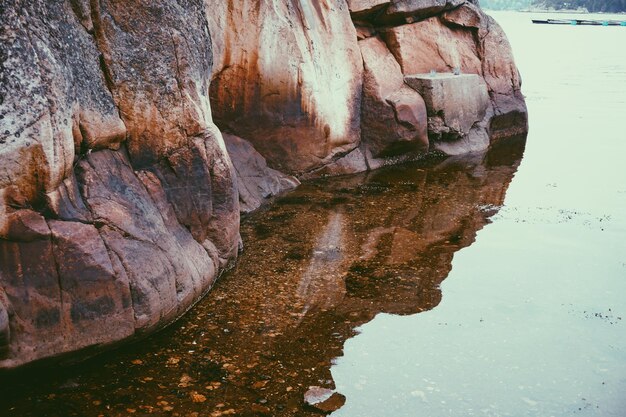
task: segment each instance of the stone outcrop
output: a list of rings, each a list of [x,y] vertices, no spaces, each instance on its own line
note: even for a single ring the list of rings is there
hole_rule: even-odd
[[[235,169],[239,194],[240,208],[242,213],[249,213],[259,208],[266,199],[296,188],[301,182],[296,178],[282,173],[267,166],[265,158],[257,152],[248,141],[230,134],[223,134],[229,155]]]
[[[380,157],[412,154],[424,154],[428,149],[428,141],[425,103],[421,96],[413,89],[406,85],[399,65],[382,40],[378,37],[370,37],[359,42],[365,68],[363,80],[363,101],[361,112],[362,140],[367,146],[373,157]]]
[[[476,2],[468,0],[362,0],[319,2],[292,2],[235,0],[230,2],[208,1],[207,11],[215,54],[214,77],[212,85],[211,102],[216,121],[220,128],[249,141],[266,160],[270,167],[302,179],[361,171],[418,157],[431,149],[453,154],[484,150],[493,140],[522,133],[527,129],[526,108],[520,90],[521,82],[505,35],[496,23],[481,11]],[[428,72],[451,73],[457,67],[462,74],[478,74],[487,86],[491,102],[484,116],[467,135],[442,135],[440,126],[432,123],[428,142],[425,132],[428,126],[422,99],[403,82],[403,77]]]
[[[449,153],[457,152],[461,149],[465,152],[485,149],[489,143],[489,137],[481,123],[484,119],[490,103],[487,88],[482,78],[475,74],[424,74],[405,77],[406,83],[419,92],[424,99],[428,114],[428,131],[440,150]],[[458,142],[463,140],[466,144],[466,148],[460,148]],[[450,151],[446,147],[452,142]]]
[[[483,149],[499,138],[526,131],[526,110],[520,90],[520,80],[507,40],[499,26],[470,0],[290,0],[165,0],[158,2],[103,0],[9,0],[0,9],[0,368],[13,368],[29,362],[86,349],[93,352],[117,342],[153,331],[177,318],[206,293],[219,274],[234,260],[240,247],[239,215],[257,209],[266,199],[296,186],[301,179],[358,172],[415,158],[435,149],[451,154]],[[490,98],[482,119],[446,137],[429,122],[426,99],[404,81],[414,73],[448,72],[456,67],[483,80]]]
[[[504,32],[494,19],[482,12],[478,7],[471,5],[465,5],[464,7],[445,13],[441,18],[446,24],[471,30],[477,34],[479,55],[482,62],[482,74],[489,88],[489,92],[493,105],[493,114],[489,122],[489,133],[493,140],[525,133],[527,129],[527,110],[521,90],[521,78],[515,63],[512,50]]]
[[[348,0],[349,7],[351,12],[357,19],[362,18],[369,18],[380,24],[388,24],[397,25],[411,22],[433,16],[446,10],[452,9],[466,2],[466,0]],[[476,2],[469,0],[470,4]]]
[[[428,73],[432,71],[449,73],[457,69],[462,73],[477,74],[483,78],[488,88],[491,104],[483,120],[474,130],[478,136],[489,135],[490,141],[527,132],[527,110],[521,90],[521,78],[515,65],[510,46],[503,31],[493,19],[482,12],[480,8],[471,2],[465,2],[457,7],[421,21],[381,29],[381,33],[387,45],[398,61],[405,75]],[[456,154],[476,149],[477,143],[484,142],[482,149],[490,143],[481,139],[465,137],[456,144],[448,142],[439,146],[436,132],[431,137],[431,146],[447,153]]]
[[[202,1],[167,1],[149,5],[138,1],[69,2],[59,1],[15,1],[1,7],[2,43],[0,185],[0,314],[0,367],[7,368],[84,348],[109,344],[156,329],[178,317],[207,291],[219,273],[236,255],[240,241],[238,233],[239,211],[234,173],[220,133],[212,122],[208,96],[211,68],[211,44]]]
[[[360,139],[360,112],[362,63],[355,32],[345,0],[308,1],[250,0],[223,1],[219,0],[206,0],[215,52],[215,74],[211,88],[212,107],[215,118],[220,127],[251,142],[272,167],[290,174],[298,174],[319,168],[348,153],[358,146]]]

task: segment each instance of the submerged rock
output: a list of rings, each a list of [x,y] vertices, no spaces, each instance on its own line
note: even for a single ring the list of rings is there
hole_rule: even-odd
[[[306,405],[322,412],[327,413],[333,412],[341,408],[345,404],[346,398],[345,396],[330,389],[312,385],[304,395],[304,400]]]

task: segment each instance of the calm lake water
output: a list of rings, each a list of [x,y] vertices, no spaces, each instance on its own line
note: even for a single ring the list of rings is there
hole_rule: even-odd
[[[331,370],[338,389],[348,397],[345,407],[335,416],[626,416],[626,163],[626,73],[626,28],[531,25],[529,14],[492,13],[508,33],[523,79],[523,89],[528,101],[531,128],[524,157],[499,212],[491,219],[492,223],[479,232],[475,243],[455,254],[451,271],[441,286],[442,302],[430,312],[407,316],[381,314],[360,328],[360,335],[346,342],[343,353]]]
[[[210,295],[177,324],[143,341],[71,368],[40,370],[0,381],[0,416],[315,416],[316,412],[303,406],[303,395],[311,385],[334,388],[346,396],[346,404],[332,416],[374,417],[387,416],[626,416],[626,170],[623,162],[626,152],[626,27],[532,26],[530,14],[494,13],[509,35],[523,78],[529,107],[531,130],[526,143],[520,138],[507,141],[486,154],[446,160],[432,158],[419,164],[307,184],[241,223],[246,250],[234,270],[222,277]]]

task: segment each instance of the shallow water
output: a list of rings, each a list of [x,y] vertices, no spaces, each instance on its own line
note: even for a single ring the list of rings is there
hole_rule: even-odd
[[[242,232],[246,249],[235,269],[221,278],[211,294],[178,323],[148,339],[70,369],[41,371],[1,381],[0,416],[126,416],[131,415],[182,416],[257,415],[296,416],[319,415],[303,406],[303,395],[310,385],[335,388],[348,398],[336,416],[623,416],[626,409],[626,265],[626,175],[622,162],[626,147],[623,118],[626,110],[626,56],[616,49],[626,41],[626,28],[601,27],[531,26],[529,14],[497,14],[509,34],[522,72],[531,116],[531,131],[524,152],[524,140],[510,140],[486,154],[447,160],[433,158],[421,164],[391,168],[364,175],[326,180],[306,185],[243,221]]]
[[[235,269],[221,278],[209,296],[173,327],[144,341],[72,369],[33,386],[30,376],[11,384],[1,409],[19,416],[120,415],[138,414],[227,415],[232,411],[240,415],[316,415],[303,407],[303,396],[309,386],[334,387],[330,370],[333,360],[341,355],[343,343],[355,334],[354,329],[383,312],[402,316],[432,309],[441,302],[440,282],[449,274],[454,253],[473,242],[477,231],[497,212],[523,152],[524,139],[516,139],[483,155],[445,160],[434,158],[417,165],[385,169],[372,173],[307,184],[242,222],[242,235],[247,248]]]

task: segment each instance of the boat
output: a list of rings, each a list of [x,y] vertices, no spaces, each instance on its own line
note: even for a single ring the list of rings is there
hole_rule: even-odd
[[[607,26],[626,26],[626,21],[612,20],[596,20],[574,19],[532,19],[532,23],[537,24],[549,24],[572,25],[584,25]]]

